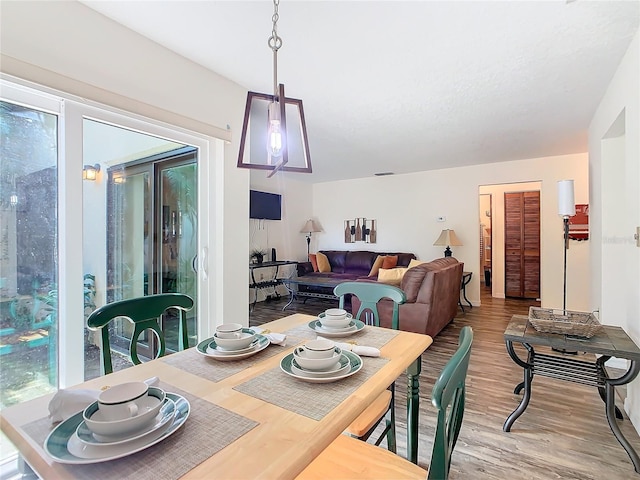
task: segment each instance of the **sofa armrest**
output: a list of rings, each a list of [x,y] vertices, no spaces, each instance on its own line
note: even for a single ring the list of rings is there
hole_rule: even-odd
[[[304,276],[305,275],[314,271],[311,262],[301,262],[297,263],[297,273],[298,277]]]

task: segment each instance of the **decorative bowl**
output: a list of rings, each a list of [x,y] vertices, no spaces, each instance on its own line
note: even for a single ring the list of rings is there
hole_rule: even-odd
[[[138,431],[145,427],[153,421],[157,415],[164,402],[166,395],[162,389],[155,387],[149,387],[148,394],[137,402],[139,406],[138,415],[120,420],[111,421],[104,419],[101,412],[97,401],[89,405],[83,412],[83,418],[88,428],[93,432],[99,435],[110,436],[117,436]]]
[[[325,358],[310,358],[304,355],[304,351],[297,347],[293,352],[293,356],[297,364],[304,369],[315,371],[321,371],[329,369],[335,365],[340,360],[342,352],[339,347],[335,347],[332,356]]]
[[[256,339],[256,335],[253,330],[247,329],[243,329],[241,333],[239,333],[237,338],[223,338],[219,337],[217,333],[213,336],[216,345],[222,349],[232,351],[236,350],[240,350],[246,348]]]
[[[343,317],[333,317],[327,316],[326,312],[318,315],[318,319],[320,323],[323,327],[327,327],[333,329],[338,329],[347,328],[350,324],[353,318],[351,314],[347,314]]]

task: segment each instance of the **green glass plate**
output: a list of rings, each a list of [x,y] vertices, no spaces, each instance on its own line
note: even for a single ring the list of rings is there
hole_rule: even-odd
[[[81,412],[60,423],[48,436],[44,443],[44,449],[54,461],[66,464],[89,464],[103,462],[124,457],[145,449],[160,442],[178,430],[186,421],[190,412],[190,404],[183,396],[167,392],[166,396],[175,403],[176,411],[174,419],[169,428],[157,437],[153,435],[149,438],[142,438],[129,443],[110,446],[93,446],[82,444],[75,433],[77,428],[83,419]],[[73,454],[69,449],[70,442],[72,450],[76,448],[83,451],[82,457]]]
[[[280,361],[280,367],[283,372],[299,380],[311,383],[328,383],[337,381],[350,376],[358,372],[363,367],[363,362],[360,356],[352,352],[343,350],[342,355],[347,357],[351,365],[350,371],[333,376],[321,377],[309,377],[296,375],[292,370],[293,352],[287,355]]]

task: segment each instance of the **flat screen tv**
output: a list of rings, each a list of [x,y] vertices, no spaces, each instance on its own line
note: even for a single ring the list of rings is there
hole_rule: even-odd
[[[281,195],[270,193],[250,190],[250,218],[255,219],[281,220]]]

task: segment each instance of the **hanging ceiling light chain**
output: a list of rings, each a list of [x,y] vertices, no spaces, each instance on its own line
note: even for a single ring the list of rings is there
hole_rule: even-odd
[[[268,40],[268,46],[272,49],[273,53],[273,84],[274,96],[278,96],[277,67],[277,53],[278,49],[282,47],[282,38],[278,35],[277,30],[277,23],[279,19],[278,7],[279,7],[280,0],[274,0],[274,12],[272,16],[272,31],[271,35]]]

